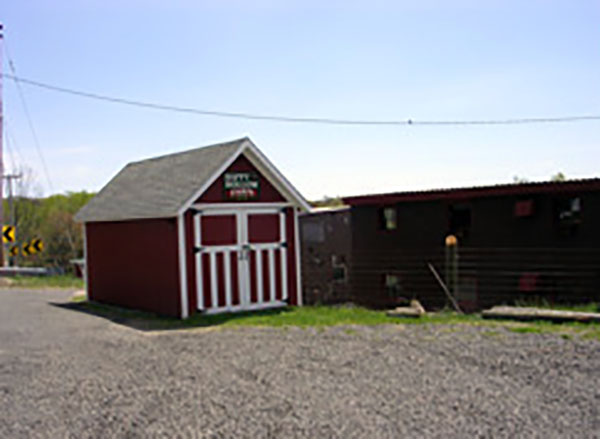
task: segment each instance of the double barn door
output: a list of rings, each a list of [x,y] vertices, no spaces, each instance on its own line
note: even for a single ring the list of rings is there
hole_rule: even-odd
[[[195,216],[195,238],[198,309],[208,313],[257,309],[286,305],[288,297],[286,225],[286,210],[271,208],[261,209],[207,209],[199,211]]]

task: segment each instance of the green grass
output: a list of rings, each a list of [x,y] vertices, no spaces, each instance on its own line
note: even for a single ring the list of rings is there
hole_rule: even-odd
[[[33,288],[37,289],[50,288],[57,288],[80,289],[84,288],[84,284],[83,280],[72,275],[56,275],[54,276],[18,276],[7,278],[6,277],[7,287],[12,288]]]
[[[508,331],[521,334],[555,334],[560,336],[565,339],[571,340],[576,338],[600,340],[600,323],[587,323],[573,322],[555,323],[548,321],[533,321],[525,323],[520,323],[508,321],[499,321],[505,326]]]
[[[130,324],[141,329],[171,329],[195,327],[220,326],[248,326],[283,327],[293,326],[300,327],[313,327],[322,328],[327,326],[346,325],[370,325],[393,324],[399,322],[397,318],[388,317],[384,312],[369,310],[359,307],[328,307],[324,306],[306,307],[292,307],[252,312],[226,313],[211,315],[196,314],[185,320],[158,316],[150,313],[120,308],[102,304],[82,301],[74,303],[73,307],[88,312],[101,315],[107,318]]]
[[[77,303],[86,302],[87,300],[87,299],[86,295],[75,295],[77,296],[73,296],[71,299],[72,302]]]
[[[186,320],[158,316],[154,314],[85,301],[85,298],[76,298],[67,307],[101,316],[119,323],[143,330],[160,330],[208,327],[242,327],[253,326],[285,328],[289,327],[316,328],[319,332],[330,326],[349,326],[353,325],[368,326],[387,324],[406,325],[452,325],[459,329],[461,325],[481,326],[487,328],[483,334],[491,337],[500,336],[506,331],[521,334],[540,334],[553,333],[566,339],[577,338],[600,340],[600,323],[567,323],[557,324],[545,321],[517,322],[510,320],[486,320],[475,314],[461,315],[451,312],[430,313],[420,318],[407,318],[389,317],[382,311],[371,310],[360,307],[332,306],[316,306],[292,307],[262,311],[208,315],[196,314]],[[345,328],[344,332],[349,335],[356,333],[355,329]]]
[[[238,325],[265,326],[288,326],[315,327],[342,325],[375,325],[397,323],[397,318],[388,317],[385,313],[366,309],[361,307],[336,307],[318,306],[310,307],[303,307],[287,308],[280,312],[275,311],[269,314],[261,313],[249,313],[228,321]],[[190,320],[207,318],[194,316]]]

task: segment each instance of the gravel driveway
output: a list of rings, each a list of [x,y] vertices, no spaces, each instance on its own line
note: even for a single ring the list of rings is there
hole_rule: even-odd
[[[600,345],[599,341],[566,340],[556,335],[522,334],[465,326],[395,326],[310,329],[213,328],[183,331],[142,332],[93,316],[49,304],[67,300],[67,292],[0,291],[0,438],[327,438],[555,438],[600,438]]]

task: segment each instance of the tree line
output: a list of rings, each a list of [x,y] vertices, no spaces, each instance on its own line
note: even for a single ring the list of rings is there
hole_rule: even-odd
[[[16,227],[16,243],[5,246],[6,255],[12,246],[19,246],[19,254],[14,262],[21,266],[39,266],[52,267],[58,270],[68,270],[71,265],[70,260],[83,257],[83,224],[76,223],[73,218],[80,208],[84,206],[95,194],[85,191],[54,195],[47,197],[32,197],[20,195],[13,198],[12,209],[8,199],[4,199],[3,205],[4,211],[4,224],[13,223]],[[27,256],[23,254],[23,245],[36,238],[43,240],[44,250],[38,254]]]

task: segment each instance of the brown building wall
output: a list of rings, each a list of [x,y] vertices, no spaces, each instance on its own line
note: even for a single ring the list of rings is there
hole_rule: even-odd
[[[535,287],[524,296],[538,294],[550,300],[573,301],[599,300],[600,289],[600,193],[580,191],[560,194],[511,195],[470,198],[404,202],[393,205],[397,213],[397,230],[382,230],[380,212],[383,205],[365,205],[352,207],[352,262],[351,279],[355,300],[366,305],[388,307],[394,305],[398,299],[417,297],[428,307],[440,307],[446,304],[445,296],[427,267],[427,263],[432,263],[442,277],[445,270],[444,239],[451,232],[459,236],[459,250],[462,290],[468,292],[468,306],[483,307],[510,301],[523,296],[522,283],[524,275],[535,278]],[[560,220],[560,212],[567,201],[579,197],[581,208],[577,221],[571,223]],[[470,209],[470,225],[464,230],[453,230],[451,226],[452,209]],[[532,210],[530,216],[520,217],[515,215],[515,203],[524,201],[531,202]],[[398,276],[400,285],[394,292],[385,287],[386,275]]]
[[[177,224],[175,219],[152,219],[131,221],[87,223],[85,227],[87,248],[88,292],[90,300],[172,316],[180,316],[180,299],[177,242]]]
[[[350,293],[349,272],[351,260],[351,226],[349,209],[343,210],[333,210],[301,215],[300,220],[302,283],[303,300],[305,304],[330,304],[347,302],[352,300]]]

